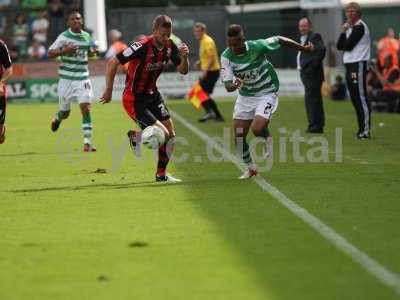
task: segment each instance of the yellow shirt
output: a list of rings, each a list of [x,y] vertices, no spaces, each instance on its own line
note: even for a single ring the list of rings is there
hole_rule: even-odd
[[[199,53],[200,59],[200,68],[202,71],[206,71],[208,66],[210,55],[213,59],[213,62],[211,66],[210,71],[215,71],[220,69],[220,65],[218,53],[214,40],[208,35],[206,34],[205,33],[200,41],[200,49]]]

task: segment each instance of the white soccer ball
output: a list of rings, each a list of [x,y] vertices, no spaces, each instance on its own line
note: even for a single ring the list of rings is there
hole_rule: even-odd
[[[141,138],[142,144],[146,147],[150,149],[158,149],[165,141],[165,134],[163,130],[160,127],[156,126],[148,126],[142,131]]]

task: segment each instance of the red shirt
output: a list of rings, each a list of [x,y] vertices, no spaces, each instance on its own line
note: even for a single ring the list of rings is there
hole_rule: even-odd
[[[176,45],[170,39],[162,49],[158,49],[154,44],[153,36],[147,36],[140,40],[133,42],[122,52],[116,56],[121,64],[129,63],[125,90],[129,90],[134,94],[152,94],[157,91],[156,82],[158,78],[167,65],[169,61],[172,61],[175,66],[178,66],[181,62],[179,51]]]
[[[4,70],[5,69],[9,68],[11,65],[11,61],[8,49],[5,43],[1,40],[0,41],[0,78],[2,77]]]

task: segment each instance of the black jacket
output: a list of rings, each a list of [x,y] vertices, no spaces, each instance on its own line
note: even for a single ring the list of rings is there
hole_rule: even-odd
[[[326,49],[324,43],[320,34],[318,33],[310,32],[306,41],[306,45],[310,41],[314,46],[314,51],[310,52],[301,52],[300,57],[300,61],[301,71],[304,75],[311,76],[316,79],[324,81],[323,61],[326,53]]]

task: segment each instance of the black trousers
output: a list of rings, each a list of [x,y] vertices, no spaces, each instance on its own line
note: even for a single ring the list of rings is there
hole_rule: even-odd
[[[325,123],[325,118],[322,99],[321,89],[322,85],[322,81],[320,76],[315,76],[314,74],[301,71],[300,73],[302,82],[304,86],[305,90],[305,103],[306,111],[308,122],[308,130],[315,131],[322,131],[324,127]]]
[[[346,79],[347,85],[352,102],[356,112],[358,123],[358,133],[364,133],[369,134],[371,125],[371,110],[370,103],[367,96],[367,84],[366,80],[367,74],[367,62],[365,61],[358,62],[345,64],[346,72]]]

